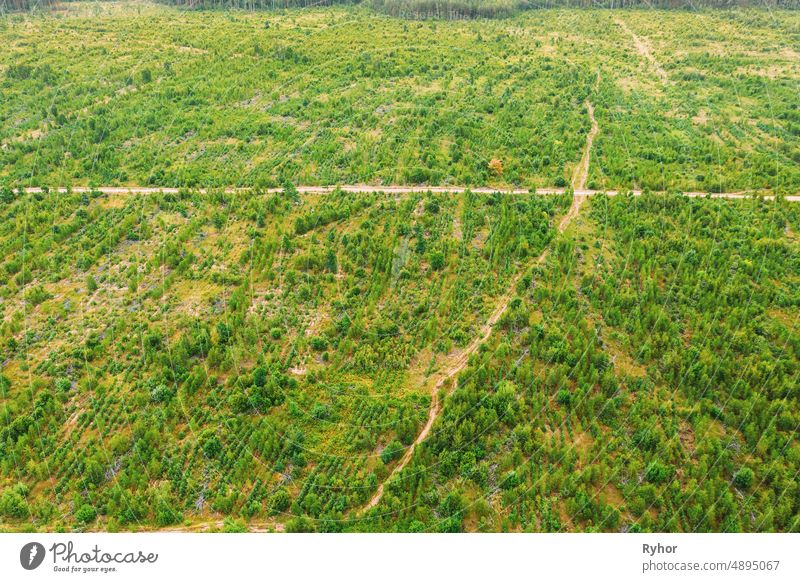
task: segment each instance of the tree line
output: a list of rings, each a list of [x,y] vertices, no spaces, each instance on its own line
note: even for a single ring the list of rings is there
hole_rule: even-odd
[[[343,4],[366,4],[379,11],[395,16],[414,19],[427,18],[443,19],[494,18],[508,17],[522,10],[556,8],[594,8],[615,9],[638,8],[681,9],[693,10],[707,8],[760,7],[794,9],[800,8],[800,0],[610,0],[383,0],[299,0],[156,0],[161,3],[191,9],[212,9],[263,10],[291,8],[305,8]],[[0,0],[0,13],[41,9],[47,10],[60,3],[54,0]]]

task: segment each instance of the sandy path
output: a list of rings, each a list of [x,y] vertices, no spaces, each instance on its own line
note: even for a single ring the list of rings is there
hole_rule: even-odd
[[[431,403],[427,421],[412,444],[407,448],[403,456],[384,482],[380,483],[377,490],[363,510],[367,510],[375,506],[381,500],[384,490],[384,484],[403,469],[410,461],[417,445],[426,439],[436,419],[441,411],[441,402],[439,398],[439,392],[443,385],[454,377],[466,367],[470,355],[474,353],[490,336],[493,328],[506,310],[511,299],[511,295],[504,295],[481,329],[480,335],[463,349],[453,351],[447,356],[445,370],[439,373],[436,381],[431,391]],[[514,277],[511,287],[512,289],[519,278],[519,274]]]
[[[441,412],[442,404],[439,398],[439,392],[442,387],[465,368],[471,355],[489,338],[494,327],[508,308],[518,281],[526,270],[521,268],[509,285],[507,293],[501,297],[496,307],[482,327],[479,335],[465,348],[451,352],[447,357],[444,371],[439,373],[436,381],[431,391],[431,403],[427,421],[414,441],[406,450],[403,456],[387,478],[382,482],[369,502],[363,507],[362,512],[368,510],[376,506],[383,496],[385,483],[405,468],[410,461],[417,446],[427,438],[435,421]],[[586,195],[576,194],[568,211],[561,219],[558,226],[558,232],[562,233],[571,221],[578,213],[581,205]],[[535,261],[543,264],[549,253],[549,249],[545,249]],[[454,382],[451,392],[457,387]]]
[[[666,84],[669,80],[668,75],[653,54],[651,48],[647,42],[632,31],[623,20],[619,18],[615,18],[615,23],[619,26],[631,37],[638,52],[641,56],[648,60],[658,75],[662,82]]]
[[[213,520],[215,521],[193,523],[185,526],[175,526],[146,531],[158,533],[198,533],[209,532],[212,528],[216,531],[221,531],[224,526],[224,520]],[[281,532],[285,531],[285,524],[278,522],[253,522],[245,525],[248,532],[253,533]]]
[[[558,232],[563,233],[571,220],[576,217],[582,204],[586,197],[585,195],[576,193],[573,197],[572,203],[568,211],[561,220],[558,227]],[[548,250],[546,249],[537,261],[541,263],[546,258]]]
[[[586,104],[591,123],[591,128],[588,134],[583,154],[578,166],[575,171],[572,181],[572,186],[575,191],[585,191],[588,177],[590,160],[593,141],[599,130],[598,124],[595,118],[593,104],[587,100]]]

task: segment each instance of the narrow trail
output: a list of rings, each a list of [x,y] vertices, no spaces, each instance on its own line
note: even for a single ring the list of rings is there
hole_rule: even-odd
[[[527,195],[559,195],[567,192],[566,188],[553,187],[533,189],[518,189],[458,186],[417,186],[395,185],[378,186],[359,184],[355,185],[325,186],[297,186],[296,191],[305,194],[327,194],[338,190],[349,193],[379,193],[400,195],[404,194],[423,193],[460,194],[468,190],[476,194]],[[71,187],[72,193],[84,193],[99,192],[103,194],[124,196],[133,195],[178,194],[183,189],[174,187],[104,186],[93,187]],[[755,193],[765,200],[773,200],[776,196],[769,191],[755,189],[729,192],[717,192],[683,191],[682,196],[697,198],[706,197],[732,199],[750,198]],[[643,190],[604,190],[574,189],[575,193],[582,196],[604,195],[613,196],[630,194],[634,196],[642,196]],[[224,188],[225,193],[248,192],[256,189],[252,187]],[[800,202],[800,193],[783,196],[785,201]],[[189,191],[204,194],[215,190],[206,188],[184,188]],[[42,193],[44,189],[37,187],[22,188],[28,194]],[[259,190],[265,193],[277,193],[283,191],[282,187]],[[51,188],[50,192],[66,193],[68,188]],[[654,194],[663,194],[666,192],[653,191]]]
[[[431,390],[431,403],[427,421],[412,444],[407,448],[403,456],[387,478],[380,483],[372,498],[360,511],[363,512],[375,507],[383,496],[385,484],[394,476],[404,469],[410,461],[417,446],[426,439],[443,406],[439,396],[440,389],[467,366],[469,358],[482,344],[488,340],[495,326],[506,311],[513,296],[516,285],[526,270],[521,268],[510,283],[507,291],[500,299],[496,307],[482,327],[479,335],[463,349],[453,351],[447,356],[444,371],[439,373]],[[559,234],[564,232],[572,219],[577,215],[586,195],[575,193],[569,209],[561,219],[557,228]],[[581,164],[586,163],[587,167],[582,172],[588,174],[588,161],[592,138],[598,131],[590,104],[590,113],[594,126],[587,137],[587,144]],[[545,248],[536,260],[537,265],[543,263],[549,254],[549,248]],[[449,392],[454,391],[458,385],[454,382]]]
[[[588,178],[590,160],[594,137],[599,133],[599,127],[594,114],[594,109],[592,103],[587,99],[586,104],[591,123],[591,128],[588,134],[583,154],[578,166],[575,171],[572,181],[572,186],[574,191],[585,191]]]
[[[466,367],[470,356],[489,338],[494,327],[506,311],[512,297],[510,293],[506,293],[502,298],[481,329],[479,336],[475,338],[465,348],[451,352],[447,357],[444,371],[436,375],[436,379],[431,391],[431,403],[427,421],[412,444],[407,448],[403,456],[387,478],[379,484],[378,488],[368,503],[363,507],[362,511],[369,510],[379,502],[384,492],[384,485],[396,474],[403,470],[410,461],[417,445],[426,439],[434,423],[441,411],[441,401],[439,397],[439,393],[442,387]],[[509,288],[513,289],[520,277],[518,273],[513,279]],[[456,389],[455,383],[451,391]]]
[[[208,521],[193,523],[189,525],[165,527],[154,531],[160,533],[199,533],[213,531],[221,532],[225,525],[223,520]],[[274,521],[262,521],[260,522],[253,522],[245,525],[249,533],[285,532],[285,524]]]
[[[666,72],[655,57],[648,43],[631,30],[623,20],[619,18],[615,18],[615,23],[625,31],[632,39],[637,50],[640,55],[649,61],[651,65],[658,75],[663,84],[669,83],[669,78]]]

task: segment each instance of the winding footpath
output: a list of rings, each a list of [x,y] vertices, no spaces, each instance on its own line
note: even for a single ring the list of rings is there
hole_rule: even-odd
[[[510,283],[506,292],[501,298],[476,337],[464,348],[452,351],[447,357],[444,372],[440,373],[431,390],[431,402],[427,421],[413,442],[405,451],[403,456],[386,479],[380,483],[375,493],[361,511],[367,511],[377,505],[382,498],[385,484],[406,467],[410,461],[417,446],[427,438],[442,409],[442,404],[439,394],[443,386],[455,377],[467,366],[470,356],[477,351],[480,346],[488,340],[495,326],[506,311],[514,294],[517,283],[526,270],[520,269]],[[575,170],[571,184],[576,189],[569,209],[561,219],[557,228],[559,234],[563,233],[573,218],[577,216],[581,205],[587,196],[577,191],[585,191],[585,185],[588,175],[589,163],[593,141],[599,130],[592,104],[587,100],[587,107],[592,125],[589,131],[581,160]],[[543,263],[549,254],[549,249],[545,248],[536,260],[537,265]],[[454,381],[450,393],[456,389],[458,381]]]
[[[431,391],[431,402],[427,421],[411,445],[406,449],[404,454],[385,481],[380,483],[375,493],[368,503],[361,510],[365,511],[375,506],[383,496],[385,483],[405,468],[410,461],[417,446],[426,439],[434,423],[441,411],[442,405],[439,394],[442,387],[466,367],[470,356],[489,338],[494,327],[506,310],[512,297],[508,293],[503,296],[494,310],[481,328],[480,335],[472,340],[465,348],[453,351],[446,357],[446,366],[444,372],[440,374]],[[509,288],[513,289],[520,275],[518,274],[514,278]],[[455,382],[451,391],[456,389]]]
[[[385,483],[405,468],[410,461],[417,445],[421,444],[427,437],[442,408],[442,403],[439,395],[441,388],[458,374],[467,366],[470,356],[477,351],[480,346],[488,340],[495,326],[506,311],[513,296],[513,291],[525,270],[520,270],[514,277],[509,285],[508,291],[503,295],[476,337],[464,348],[452,351],[447,357],[445,370],[439,374],[437,379],[431,390],[431,403],[427,421],[412,444],[407,448],[403,456],[387,478],[380,484],[373,496],[366,505],[362,508],[362,512],[371,509],[377,505],[383,496]],[[576,194],[568,211],[562,218],[558,226],[558,233],[564,232],[570,221],[577,215],[585,196]],[[543,263],[549,254],[549,249],[545,249],[535,261],[539,264]],[[456,390],[457,385],[455,381],[449,392]]]
[[[582,157],[572,179],[572,187],[575,192],[586,192],[586,184],[588,177],[591,154],[594,138],[600,130],[594,114],[594,109],[592,103],[587,100],[586,105],[591,123],[591,127],[588,134]]]

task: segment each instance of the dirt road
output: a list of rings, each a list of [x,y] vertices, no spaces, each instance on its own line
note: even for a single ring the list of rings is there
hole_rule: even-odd
[[[582,157],[575,171],[572,181],[572,186],[574,191],[586,191],[586,184],[588,177],[590,160],[593,141],[599,130],[598,124],[595,118],[593,104],[587,100],[586,104],[591,123],[591,128],[588,134]]]
[[[452,351],[446,358],[444,370],[436,375],[436,379],[431,392],[431,402],[427,421],[412,444],[407,448],[403,456],[387,478],[382,482],[369,502],[361,510],[366,511],[376,506],[383,496],[385,483],[405,468],[410,461],[417,446],[427,438],[435,421],[438,417],[441,411],[442,404],[439,397],[439,392],[444,385],[459,374],[466,366],[470,357],[482,344],[488,340],[495,326],[506,311],[513,296],[517,283],[525,271],[523,267],[517,272],[508,287],[508,291],[499,300],[497,305],[481,329],[479,335],[472,340],[465,348]],[[563,216],[558,225],[558,232],[562,233],[566,228],[571,220],[578,214],[580,207],[586,196],[579,194],[575,194],[571,205],[567,213]],[[540,264],[545,261],[549,253],[549,249],[545,249],[535,261]],[[455,382],[450,390],[456,390]]]
[[[444,371],[437,374],[435,382],[431,391],[431,402],[427,421],[412,444],[406,449],[405,453],[386,480],[379,485],[376,492],[367,504],[363,507],[364,511],[373,507],[381,500],[384,490],[384,485],[393,476],[401,471],[411,459],[415,449],[428,435],[436,419],[441,411],[441,402],[439,398],[440,389],[466,367],[470,355],[474,353],[489,337],[494,326],[505,312],[511,299],[511,295],[504,295],[481,329],[480,335],[472,340],[465,348],[451,352],[446,358]],[[514,288],[519,276],[518,274],[510,287]]]
[[[376,193],[399,194],[422,193],[430,192],[459,194],[468,190],[478,194],[525,195],[558,195],[567,192],[567,188],[512,189],[457,186],[406,186],[398,185],[376,186],[358,185],[324,186],[300,186],[296,188],[300,193],[312,193],[321,194],[330,193],[338,189],[344,192],[359,193]],[[161,188],[132,186],[128,187],[110,186],[100,186],[95,188],[81,187],[73,187],[71,192],[84,193],[95,191],[110,195],[143,195],[163,193],[177,194],[181,189],[169,187]],[[775,199],[773,194],[755,190],[717,193],[699,192],[684,192],[683,195],[689,197],[705,197],[735,199],[748,198],[756,193],[766,200]],[[612,196],[631,194],[635,196],[642,196],[642,190],[600,190],[578,189],[574,193],[581,196],[605,195]],[[248,192],[254,188],[225,188],[226,193]],[[787,201],[800,203],[800,193],[783,197]],[[36,187],[23,189],[29,193],[41,193],[43,189]],[[270,193],[281,192],[283,188],[270,188],[262,191]],[[188,189],[200,193],[206,193],[212,189],[203,188]],[[62,193],[67,192],[66,187],[49,190]]]

